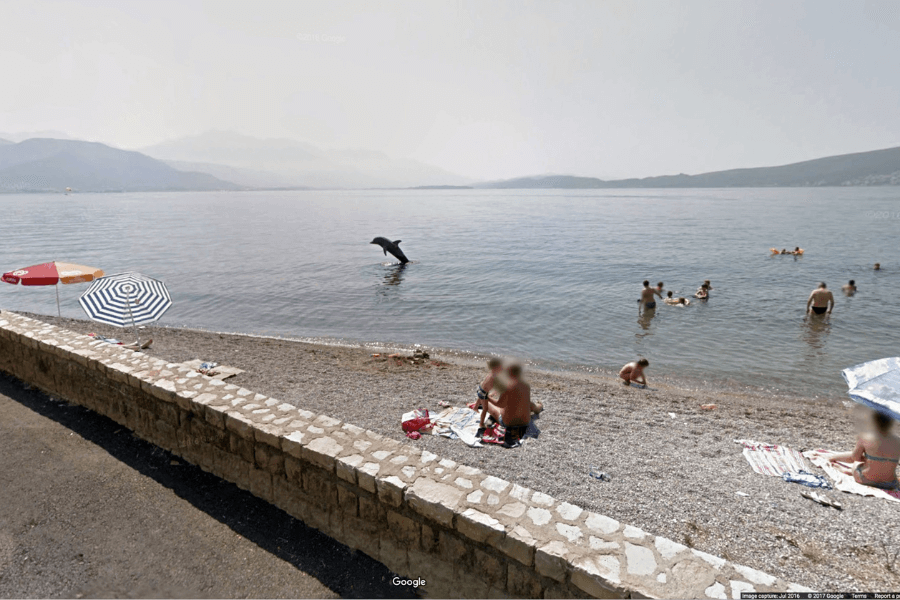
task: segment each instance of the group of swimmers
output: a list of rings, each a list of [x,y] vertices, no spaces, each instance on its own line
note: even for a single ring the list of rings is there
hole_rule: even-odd
[[[657,307],[656,298],[659,297],[665,304],[676,306],[690,306],[690,300],[684,297],[674,297],[672,291],[667,291],[665,299],[663,299],[664,283],[659,281],[655,288],[650,287],[650,282],[645,280],[640,294],[639,305],[639,310],[653,310]],[[713,289],[709,280],[705,280],[695,293],[694,298],[705,300],[709,298],[709,292]]]
[[[831,314],[834,304],[834,297],[831,291],[829,291],[825,282],[821,282],[816,289],[812,291],[808,299],[805,312],[817,315],[822,315]],[[845,295],[851,296],[855,295],[858,290],[854,280],[848,280],[850,281],[841,288]],[[875,263],[874,270],[880,270],[880,263]]]
[[[780,252],[777,248],[770,248],[772,255],[794,255],[796,256],[803,255],[804,250],[798,247],[795,247],[794,251],[790,251],[786,249],[782,249]]]

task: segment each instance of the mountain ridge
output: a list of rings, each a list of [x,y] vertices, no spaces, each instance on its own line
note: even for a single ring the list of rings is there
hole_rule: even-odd
[[[333,150],[320,148],[308,143],[287,138],[258,138],[229,131],[213,130],[196,135],[174,139],[137,149],[141,152],[170,164],[187,164],[203,172],[215,175],[224,167],[243,170],[239,177],[249,176],[259,187],[334,188],[390,188],[426,185],[467,185],[473,181],[435,166],[408,159],[394,158],[381,151],[358,149]],[[269,174],[271,181],[258,178],[263,174]],[[245,171],[254,171],[253,176]]]
[[[612,180],[569,175],[540,175],[477,183],[472,187],[484,189],[595,189],[618,188],[679,188],[742,187],[799,187],[900,185],[900,146],[878,150],[830,156],[777,166],[733,169],[691,175],[683,174]]]
[[[201,173],[179,171],[155,159],[136,152],[117,149],[101,143],[47,138],[33,138],[17,143],[0,145],[0,192],[43,192],[64,191],[68,188],[85,192],[237,190],[241,186]]]

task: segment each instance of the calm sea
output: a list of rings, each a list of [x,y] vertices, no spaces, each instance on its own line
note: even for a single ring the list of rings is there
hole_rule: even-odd
[[[293,337],[413,344],[514,355],[547,367],[583,370],[614,368],[639,355],[651,360],[650,372],[729,385],[747,385],[809,395],[841,396],[845,390],[839,370],[862,361],[900,354],[900,188],[830,188],[822,189],[774,189],[591,191],[336,191],[34,195],[0,195],[0,271],[55,259],[102,267],[108,274],[133,269],[165,280],[176,303],[160,323]],[[639,319],[636,300],[644,278],[689,297],[705,278],[713,281],[712,299],[684,308],[661,306],[652,319]],[[53,288],[26,288],[0,283],[0,307],[55,314]],[[805,298],[821,279],[836,291],[837,305],[829,321],[805,318]],[[399,240],[413,263],[401,268],[368,241],[377,235]],[[76,298],[87,285],[60,286],[63,316],[83,317]],[[771,246],[806,249],[803,258],[768,255]],[[856,279],[860,292],[848,299],[838,291],[850,279]]]

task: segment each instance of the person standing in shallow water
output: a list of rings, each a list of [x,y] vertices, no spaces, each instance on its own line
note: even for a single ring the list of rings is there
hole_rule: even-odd
[[[641,291],[640,304],[640,308],[644,310],[654,310],[656,307],[656,297],[662,298],[662,294],[659,289],[651,288],[649,280],[645,280],[643,283],[643,288]]]
[[[854,279],[850,281],[842,287],[842,291],[848,296],[851,296],[855,294],[857,290]]]
[[[825,282],[821,282],[816,289],[812,291],[808,299],[806,309],[808,313],[811,312],[817,315],[831,314],[834,304],[834,298],[832,292],[828,290]]]

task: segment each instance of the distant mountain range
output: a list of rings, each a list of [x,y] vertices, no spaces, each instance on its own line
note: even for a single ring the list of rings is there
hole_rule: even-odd
[[[225,131],[211,131],[195,136],[182,138],[139,149],[143,153],[166,162],[177,169],[187,168],[225,179],[244,186],[260,188],[366,188],[411,187],[427,185],[467,185],[472,181],[437,167],[411,160],[392,158],[381,152],[365,150],[328,150],[291,139],[261,139]]]
[[[218,179],[205,173],[184,172],[137,152],[116,149],[99,143],[69,140],[35,138],[16,143],[0,144],[0,192],[37,192],[64,191],[67,187],[77,191],[103,192],[120,191],[229,190],[241,189],[236,184]]]
[[[900,185],[900,148],[842,155],[773,167],[728,170],[694,175],[684,174],[633,179],[612,180],[566,175],[544,175],[477,183],[427,164],[364,150],[326,150],[290,139],[260,139],[228,132],[211,132],[197,136],[174,140],[136,151],[123,150],[99,143],[67,139],[33,138],[16,142],[23,134],[5,134],[0,139],[0,192],[77,191],[86,192],[279,189],[356,188],[463,189],[469,187],[488,189],[565,189],[860,186]]]
[[[595,178],[564,175],[544,175],[475,184],[475,188],[508,189],[587,189],[610,188],[703,188],[736,187],[792,187],[900,185],[900,147],[887,149],[828,157],[780,166],[728,170],[692,175],[657,176],[640,179],[604,180]]]

